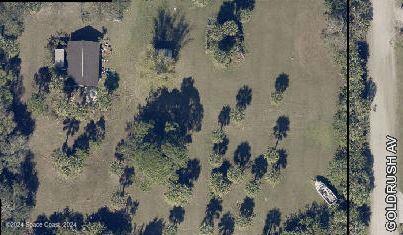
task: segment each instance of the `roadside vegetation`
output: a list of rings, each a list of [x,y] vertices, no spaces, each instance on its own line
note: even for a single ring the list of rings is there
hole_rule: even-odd
[[[207,25],[206,32],[206,53],[210,55],[215,65],[226,68],[233,64],[239,63],[243,61],[247,51],[244,40],[244,24],[250,20],[255,6],[255,1],[253,0],[244,1],[238,0],[234,0],[232,1],[225,1],[221,6],[216,18],[210,18]]]
[[[367,62],[369,54],[366,39],[368,28],[372,19],[372,3],[368,0],[352,1],[355,6],[351,12],[350,39],[350,75],[350,87],[349,91],[350,97],[350,111],[349,115],[350,125],[350,143],[349,150],[350,166],[348,171],[350,178],[348,186],[350,189],[350,233],[357,234],[367,234],[370,221],[370,195],[374,186],[373,171],[373,157],[370,150],[367,135],[369,132],[369,114],[371,110],[371,106],[375,93],[375,85],[372,80],[368,77],[367,66]]]

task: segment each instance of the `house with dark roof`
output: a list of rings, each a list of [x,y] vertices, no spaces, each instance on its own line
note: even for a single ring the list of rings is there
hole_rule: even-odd
[[[72,77],[79,86],[92,87],[97,87],[100,76],[100,46],[99,42],[89,41],[69,41],[67,47],[66,54],[67,52],[67,72],[70,77]]]

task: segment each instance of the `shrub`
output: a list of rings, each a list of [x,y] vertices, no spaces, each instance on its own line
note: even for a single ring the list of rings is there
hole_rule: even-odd
[[[41,115],[47,112],[48,108],[48,107],[45,101],[45,97],[42,96],[42,95],[34,93],[30,99],[28,100],[27,105],[30,112],[36,116],[37,116]]]
[[[279,169],[273,168],[265,174],[264,178],[266,182],[270,184],[270,185],[274,187],[280,182],[281,178],[281,174]]]
[[[261,190],[261,182],[257,180],[252,180],[248,182],[245,187],[245,192],[249,197],[253,198],[257,196],[257,195]]]
[[[231,110],[230,115],[230,119],[234,122],[239,124],[239,123],[245,119],[245,111],[237,107],[232,109]]]
[[[279,161],[280,156],[278,151],[273,147],[268,147],[267,151],[264,154],[263,152],[263,156],[266,160],[270,166],[271,166]]]
[[[271,95],[271,104],[275,105],[279,105],[281,102],[283,98],[283,93],[277,92],[272,92]]]
[[[98,222],[94,222],[86,224],[83,227],[83,234],[86,235],[93,235],[104,234],[106,228],[102,223]]]
[[[212,195],[220,198],[226,194],[230,191],[231,182],[227,179],[220,173],[213,172],[210,177],[209,188],[210,192]]]
[[[178,233],[177,229],[178,231],[178,226],[175,224],[169,223],[164,226],[162,231],[162,235],[175,235]]]
[[[56,169],[61,176],[66,179],[73,179],[79,175],[82,171],[82,169],[84,166],[84,162],[88,155],[85,151],[81,150],[77,150],[75,154],[69,156],[64,152],[63,151],[58,149],[54,151],[52,155],[53,163]]]
[[[201,224],[199,230],[201,235],[209,235],[213,234],[214,230],[214,225],[212,220],[210,220],[204,219]]]
[[[192,0],[192,2],[195,6],[200,7],[204,7],[211,3],[213,1],[211,0]]]
[[[254,223],[254,221],[255,215],[248,217],[243,216],[239,216],[236,221],[236,225],[239,229],[239,230],[243,231],[247,231]]]
[[[125,207],[127,202],[128,196],[128,195],[123,192],[124,191],[118,190],[114,192],[111,197],[111,205],[113,209],[118,210],[119,210]]]
[[[211,153],[209,157],[209,163],[214,167],[219,167],[222,163],[224,159],[223,160],[223,156],[217,153]]]
[[[240,167],[235,166],[231,166],[227,173],[228,180],[235,184],[241,183],[245,178],[245,177],[244,173]]]
[[[140,76],[141,78],[145,79],[150,82],[152,87],[156,89],[160,87],[173,87],[173,82],[175,71],[175,65],[176,63],[174,59],[166,56],[162,53],[160,53],[151,45],[149,45],[146,50],[144,58],[139,66]]]
[[[224,140],[226,137],[225,131],[221,128],[218,128],[216,129],[212,132],[211,141],[213,144],[219,144],[224,142]]]
[[[113,160],[110,165],[110,169],[111,173],[116,174],[114,175],[121,176],[123,174],[125,166],[125,163],[123,161],[117,160]]]
[[[187,187],[186,185],[182,185],[175,183],[171,183],[168,188],[168,191],[164,193],[164,197],[167,203],[171,205],[172,206],[183,206],[189,203],[191,199],[192,195],[192,191],[191,188]]]

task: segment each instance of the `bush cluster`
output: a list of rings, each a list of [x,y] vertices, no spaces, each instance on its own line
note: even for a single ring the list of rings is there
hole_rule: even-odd
[[[220,67],[228,67],[234,63],[238,63],[244,60],[246,50],[245,48],[243,24],[249,20],[254,7],[254,1],[248,1],[234,0],[224,2],[216,18],[209,19],[206,30],[206,53],[212,57],[214,64]]]

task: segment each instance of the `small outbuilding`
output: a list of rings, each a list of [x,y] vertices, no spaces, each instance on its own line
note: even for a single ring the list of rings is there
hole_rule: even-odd
[[[59,68],[61,69],[65,67],[65,53],[64,49],[55,49],[54,53],[55,57],[54,59],[55,63],[55,67]]]
[[[69,41],[67,47],[67,61],[68,67],[67,69],[68,75],[74,79],[78,85],[88,87],[97,87],[100,76],[100,46],[99,42],[89,41]]]

